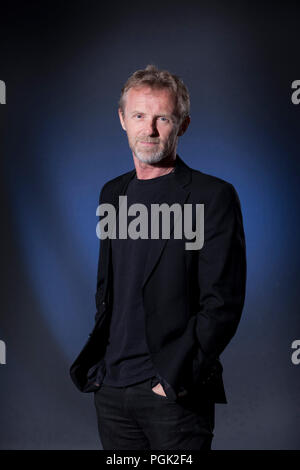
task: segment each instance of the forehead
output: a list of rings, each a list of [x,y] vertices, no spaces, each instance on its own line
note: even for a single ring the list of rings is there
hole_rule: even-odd
[[[125,106],[128,110],[132,110],[141,107],[147,108],[151,108],[155,110],[165,110],[172,114],[175,110],[175,99],[174,95],[170,89],[164,88],[153,88],[149,86],[142,86],[140,87],[134,87],[130,88],[126,94],[125,101]],[[143,109],[136,109],[141,111]]]

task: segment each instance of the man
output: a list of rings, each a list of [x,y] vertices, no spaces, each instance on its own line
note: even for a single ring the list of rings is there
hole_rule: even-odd
[[[145,70],[138,70],[129,78],[123,88],[119,105],[119,117],[132,151],[135,169],[106,183],[101,190],[100,207],[113,207],[117,216],[113,230],[101,239],[98,267],[95,325],[85,346],[71,367],[71,376],[77,387],[84,392],[94,392],[100,438],[104,449],[132,450],[145,449],[210,450],[213,436],[215,403],[227,403],[222,378],[222,367],[219,357],[236,331],[244,304],[246,275],[245,240],[239,200],[236,191],[230,183],[188,167],[176,153],[178,139],[187,129],[190,122],[189,109],[189,94],[183,82],[175,75],[148,65]],[[123,212],[119,203],[124,195],[129,208],[128,223],[133,221],[135,204],[143,204],[148,210],[148,220],[142,219],[149,229],[154,214],[151,210],[154,204],[166,204],[170,207],[204,207],[204,243],[199,249],[186,249],[187,233],[180,238],[171,235],[177,226],[172,218],[170,237],[163,237],[161,229],[158,237],[125,237],[120,222]],[[193,229],[200,230],[195,212],[191,219]]]

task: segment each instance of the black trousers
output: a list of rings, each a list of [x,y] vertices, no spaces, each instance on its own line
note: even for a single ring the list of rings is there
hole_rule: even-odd
[[[94,393],[94,399],[97,415],[99,435],[104,450],[210,450],[213,436],[215,404],[207,399],[203,401],[188,394],[175,401],[156,393],[152,389],[155,378],[150,378],[143,382],[125,387],[118,388],[103,384],[98,391]]]

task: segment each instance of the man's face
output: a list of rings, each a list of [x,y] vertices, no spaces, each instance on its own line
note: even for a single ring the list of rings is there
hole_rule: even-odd
[[[179,119],[176,115],[176,105],[174,95],[167,89],[154,89],[147,86],[137,88],[130,88],[125,98],[124,116],[119,108],[119,115],[122,127],[127,133],[129,145],[135,156],[141,161],[148,164],[155,163],[172,154],[176,156],[177,137],[180,133],[180,123]]]

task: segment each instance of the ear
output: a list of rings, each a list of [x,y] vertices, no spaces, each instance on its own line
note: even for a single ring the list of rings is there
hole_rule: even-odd
[[[118,108],[118,112],[120,121],[122,127],[126,132],[126,129],[124,119],[124,115],[121,109],[122,108]]]
[[[182,136],[186,131],[191,121],[190,116],[186,116],[185,118],[180,125],[179,130],[177,136]]]

